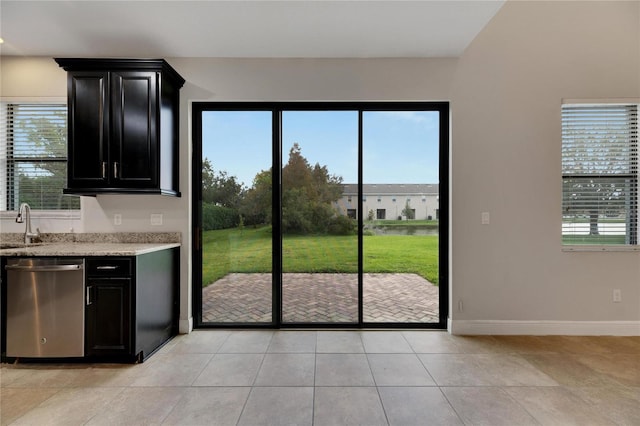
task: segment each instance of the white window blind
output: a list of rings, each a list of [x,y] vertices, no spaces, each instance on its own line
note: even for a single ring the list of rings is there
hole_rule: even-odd
[[[65,104],[25,103],[10,103],[2,102],[0,106],[2,119],[0,123],[0,210],[5,211],[17,210],[22,202],[29,203],[32,209],[47,210],[79,209],[79,197],[63,195],[62,190],[66,183],[67,156],[66,141],[67,108]]]
[[[564,244],[573,245],[581,244],[608,245],[612,244],[637,245],[638,219],[638,104],[577,105],[562,106],[562,237]]]

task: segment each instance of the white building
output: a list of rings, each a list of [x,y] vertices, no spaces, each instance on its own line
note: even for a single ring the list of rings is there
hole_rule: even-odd
[[[407,219],[407,215],[402,212],[408,207],[413,212],[412,219],[423,220],[432,220],[439,219],[439,184],[363,184],[362,188],[363,216],[365,220],[371,215],[373,219],[386,220]],[[342,198],[335,203],[340,212],[353,218],[357,218],[358,202],[358,184],[345,184]]]

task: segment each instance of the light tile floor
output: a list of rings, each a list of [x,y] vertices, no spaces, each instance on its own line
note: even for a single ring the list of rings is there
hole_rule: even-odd
[[[196,425],[389,425],[530,425],[640,425],[640,337],[501,336],[459,337],[436,331],[292,331],[202,330],[176,337],[142,365],[89,364],[3,364],[0,373],[0,424],[5,425],[132,425],[139,424]]]

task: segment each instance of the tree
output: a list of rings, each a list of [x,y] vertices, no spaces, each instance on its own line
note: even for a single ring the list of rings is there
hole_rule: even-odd
[[[588,215],[589,219],[589,235],[599,235],[599,230],[598,225],[602,214],[614,217],[618,216],[625,211],[629,202],[631,188],[627,179],[606,180],[601,180],[590,178],[571,178],[565,177],[563,180],[563,204],[565,209],[564,214],[569,214],[576,215],[581,214]]]
[[[315,165],[311,166],[306,158],[302,155],[300,145],[295,143],[289,152],[289,158],[282,170],[282,231],[292,233],[326,233],[334,223],[338,215],[333,205],[342,195],[342,178],[331,174],[326,166]],[[240,210],[246,224],[270,223],[272,219],[272,174],[269,170],[258,173],[254,179],[252,187],[247,191]],[[349,229],[345,226],[340,226],[341,229]]]
[[[289,159],[282,171],[282,228],[284,232],[303,233],[324,233],[328,232],[332,219],[336,217],[337,213],[332,204],[340,198],[343,190],[341,177],[330,174],[326,166],[321,166],[317,163],[312,167],[307,160],[301,153],[301,149],[298,143],[294,143],[289,152]]]
[[[599,219],[604,215],[613,217],[621,215],[629,209],[636,178],[634,168],[637,163],[637,152],[626,129],[631,126],[634,114],[628,114],[627,106],[596,107],[583,106],[563,108],[563,130],[562,157],[563,189],[563,215],[585,215],[589,217],[589,235],[597,235]]]
[[[272,222],[272,176],[271,169],[259,172],[254,178],[252,187],[246,191],[243,201],[240,208],[240,212],[246,225],[252,225],[267,224]]]
[[[62,191],[66,181],[67,167],[66,159],[67,155],[66,144],[67,137],[66,118],[66,108],[61,108],[57,110],[34,113],[32,106],[25,105],[21,106],[13,106],[14,123],[13,136],[13,157],[16,164],[16,173],[14,185],[17,190],[17,203],[27,202],[33,209],[80,209],[79,197],[69,196],[63,196]],[[26,155],[38,160],[20,160]]]
[[[223,229],[237,226],[240,221],[240,214],[239,210],[246,191],[242,183],[238,183],[236,176],[231,176],[225,171],[216,172],[209,159],[205,158],[202,165],[202,173],[203,229],[207,230],[216,229]]]
[[[202,201],[237,210],[244,195],[245,189],[243,184],[238,182],[236,176],[229,176],[226,171],[220,171],[216,173],[209,159],[205,158],[203,162],[202,171]]]
[[[342,177],[330,174],[326,166],[321,166],[317,163],[312,168],[306,158],[302,156],[300,147],[298,143],[294,143],[293,147],[290,149],[288,162],[283,168],[282,174],[283,190],[299,189],[306,194],[310,201],[325,204],[329,204],[338,200],[341,196],[343,191],[342,184]]]
[[[410,202],[407,198],[406,203],[404,208],[402,211],[402,215],[403,215],[408,219],[415,219],[415,211],[411,208],[410,203]]]

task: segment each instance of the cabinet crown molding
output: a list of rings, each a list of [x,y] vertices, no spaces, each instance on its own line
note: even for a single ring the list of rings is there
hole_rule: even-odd
[[[153,70],[165,73],[165,76],[171,79],[178,89],[184,85],[185,80],[165,59],[137,59],[115,58],[54,58],[57,64],[66,71],[80,71],[101,70],[108,69],[116,71],[121,70]]]

